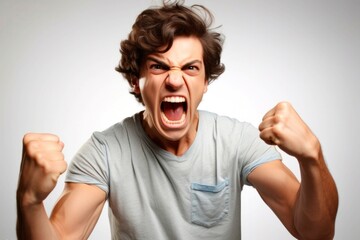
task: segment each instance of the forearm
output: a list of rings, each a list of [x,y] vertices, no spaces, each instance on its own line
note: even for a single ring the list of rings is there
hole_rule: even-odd
[[[43,204],[36,204],[32,205],[24,204],[23,200],[18,195],[17,200],[17,227],[16,225],[17,236],[19,240],[26,239],[59,239],[48,217],[45,209]]]
[[[307,239],[332,239],[334,234],[335,221],[338,205],[338,195],[335,183],[327,167],[320,147],[319,148],[317,159],[299,159],[301,175],[301,184],[295,211],[295,217],[294,221],[296,229],[300,235]]]

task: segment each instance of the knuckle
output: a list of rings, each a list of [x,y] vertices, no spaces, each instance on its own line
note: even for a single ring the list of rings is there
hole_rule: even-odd
[[[33,154],[34,158],[33,158],[35,162],[38,166],[42,166],[46,165],[46,158],[45,158],[43,153],[41,152],[37,152]]]
[[[52,134],[48,134],[55,140],[53,141],[59,142],[60,141],[60,137],[56,135]]]
[[[31,140],[33,141],[29,141],[26,145],[28,149],[38,149],[39,147],[39,142],[37,141]]]
[[[281,106],[285,107],[290,105],[291,104],[287,101],[282,101],[278,104]]]
[[[52,173],[52,168],[51,163],[52,162],[46,161],[45,160],[41,166],[42,170],[46,175],[47,173],[47,175]]]
[[[25,144],[28,140],[31,134],[32,133],[26,133],[23,137],[23,143]]]
[[[277,108],[280,110],[285,110],[290,108],[291,106],[291,104],[290,103],[286,101],[283,101],[277,104]]]
[[[281,135],[282,131],[283,128],[281,124],[276,124],[278,125],[274,125],[272,129],[272,131],[275,137],[277,138]]]
[[[289,119],[289,115],[287,111],[286,110],[284,111],[285,110],[281,111],[274,115],[274,119],[273,117],[275,123],[277,124],[282,123],[286,123],[288,120]]]
[[[34,137],[34,133],[26,133],[23,137],[23,144],[25,145],[29,143]]]
[[[36,155],[38,152],[39,144],[37,142],[33,141],[29,142],[23,147],[25,148],[25,152],[26,152],[28,156],[32,157],[36,157]]]
[[[273,119],[274,123],[277,124],[280,122],[281,122],[281,121],[283,118],[284,117],[280,114],[278,114],[274,116]]]
[[[276,114],[273,118],[274,125],[277,126],[275,125],[280,125],[284,124],[287,120],[287,116],[284,114]]]
[[[23,143],[24,145],[32,141],[49,141],[58,142],[60,141],[60,137],[54,134],[48,133],[36,133],[28,132],[30,133],[26,133],[23,137]]]

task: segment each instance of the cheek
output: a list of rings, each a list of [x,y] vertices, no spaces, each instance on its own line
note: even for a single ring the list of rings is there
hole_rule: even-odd
[[[155,107],[156,103],[156,100],[159,93],[158,86],[154,83],[156,82],[148,80],[142,79],[140,79],[139,82],[139,89],[143,100],[145,105],[148,107],[152,108]]]
[[[142,92],[144,88],[145,84],[145,80],[146,79],[142,78],[140,80],[139,78],[138,86],[140,91]]]
[[[202,85],[200,88],[200,85],[197,89],[198,89],[195,93],[195,91],[192,92],[193,104],[195,104],[195,106],[198,106],[202,100],[203,96],[206,91],[206,86],[205,89]],[[193,88],[195,89],[197,88]]]

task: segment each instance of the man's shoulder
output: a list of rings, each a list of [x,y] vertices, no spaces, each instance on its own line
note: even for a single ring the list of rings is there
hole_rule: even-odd
[[[93,136],[99,139],[100,140],[104,141],[107,139],[111,139],[126,135],[133,134],[137,132],[137,124],[138,118],[140,113],[135,113],[134,115],[130,116],[129,116],[105,129],[106,130],[98,131],[93,132]]]
[[[237,118],[225,115],[221,115],[213,112],[203,110],[199,110],[200,119],[202,119],[201,121],[205,122],[206,123],[213,123],[219,126],[229,127],[232,125],[243,126],[241,127],[251,126],[251,124],[249,122],[243,121],[238,120]]]

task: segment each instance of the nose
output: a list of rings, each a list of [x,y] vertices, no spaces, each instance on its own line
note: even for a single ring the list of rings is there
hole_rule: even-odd
[[[176,90],[180,88],[183,84],[184,83],[183,74],[181,68],[176,66],[173,66],[169,69],[168,74],[166,81],[166,85],[167,87],[173,89],[171,90]]]

